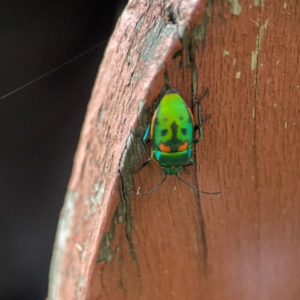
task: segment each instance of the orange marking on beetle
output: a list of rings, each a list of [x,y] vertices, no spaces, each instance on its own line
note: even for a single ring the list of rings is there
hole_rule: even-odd
[[[159,146],[160,151],[170,153],[171,151],[171,147],[167,146],[162,143],[160,143]]]
[[[188,147],[188,142],[186,141],[176,149],[178,150],[176,151],[180,152],[185,151]]]

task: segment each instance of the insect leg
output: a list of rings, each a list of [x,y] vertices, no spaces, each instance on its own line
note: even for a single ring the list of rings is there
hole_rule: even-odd
[[[157,189],[163,184],[167,177],[166,175],[165,175],[161,182],[151,190],[145,193],[141,194],[130,194],[133,196],[143,196],[149,194],[153,192]]]
[[[221,191],[215,192],[210,192],[202,191],[198,189],[194,186],[190,184],[184,180],[180,177],[178,176],[178,172],[176,175],[177,178],[191,188],[200,193],[207,194],[211,194],[216,195],[221,193]]]
[[[140,165],[136,171],[133,172],[136,173],[149,163],[152,159],[150,156],[150,159],[149,157],[147,161],[146,161],[141,165]]]
[[[144,135],[145,136],[142,136],[138,134],[137,134],[132,130],[131,129],[131,133],[135,136],[140,138],[140,141],[143,149],[145,153],[149,156],[150,156],[150,154],[146,147],[146,144],[150,142],[149,138],[150,132],[150,123],[147,127],[146,131]]]
[[[185,164],[182,168],[188,167],[189,166],[194,165],[195,162],[193,161],[195,160],[189,159],[187,163],[188,164]]]
[[[150,155],[150,154],[146,147],[146,145],[149,141],[150,128],[150,124],[149,124],[143,137],[139,136],[140,138],[141,144],[144,151],[149,157]],[[139,167],[138,168],[135,172],[136,173],[145,166],[153,159],[151,157],[146,161]]]
[[[194,126],[194,132],[198,131],[199,133],[199,137],[196,137],[196,133],[193,141],[195,143],[196,143],[202,140],[202,124],[203,122],[211,117],[211,115],[209,115],[203,118],[201,118],[201,99],[207,94],[209,90],[207,88],[194,103],[195,104],[197,104],[197,108],[198,124]]]

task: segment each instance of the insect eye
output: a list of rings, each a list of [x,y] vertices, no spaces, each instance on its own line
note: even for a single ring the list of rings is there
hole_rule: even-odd
[[[163,129],[161,132],[161,136],[165,136],[167,134],[168,130],[167,129]]]

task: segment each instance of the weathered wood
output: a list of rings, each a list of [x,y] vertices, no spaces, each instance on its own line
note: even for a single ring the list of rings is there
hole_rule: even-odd
[[[82,132],[67,196],[60,220],[50,274],[49,299],[234,299],[290,300],[299,298],[300,242],[300,189],[299,96],[300,78],[298,68],[300,40],[299,28],[300,16],[296,0],[287,3],[239,1],[173,1],[166,4],[162,1],[131,1],[124,12],[110,41],[98,75]],[[198,194],[173,176],[169,177],[162,187],[150,195],[139,197],[129,195],[139,190],[144,193],[154,187],[164,175],[161,169],[153,162],[132,177],[134,167],[145,160],[138,139],[130,133],[131,127],[142,133],[148,120],[144,102],[149,108],[166,86],[175,87],[189,104],[207,87],[211,90],[202,103],[203,115],[212,113],[212,118],[205,122],[203,131],[204,139],[195,148],[195,166],[181,171],[181,176],[187,181],[203,190],[212,191],[223,190],[220,196]]]

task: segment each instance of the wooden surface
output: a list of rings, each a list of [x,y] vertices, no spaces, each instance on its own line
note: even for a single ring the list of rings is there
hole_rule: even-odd
[[[300,16],[296,0],[288,2],[260,1],[173,1],[164,6],[163,1],[130,1],[119,22],[109,44],[96,81],[75,159],[73,172],[59,225],[50,272],[49,299],[175,299],[286,300],[299,299],[300,289],[300,183],[300,140],[299,136],[300,104],[299,100],[300,78],[299,74]],[[202,103],[203,115],[212,114],[212,118],[205,122],[202,141],[195,148],[196,165],[179,173],[186,181],[206,191],[223,191],[220,196],[198,194],[171,175],[155,193],[142,197],[130,196],[137,191],[145,192],[154,187],[163,177],[163,171],[153,162],[132,177],[134,167],[146,159],[137,138],[129,132],[131,128],[142,133],[147,124],[147,110],[167,87],[175,87],[189,104],[207,87],[210,91]]]

